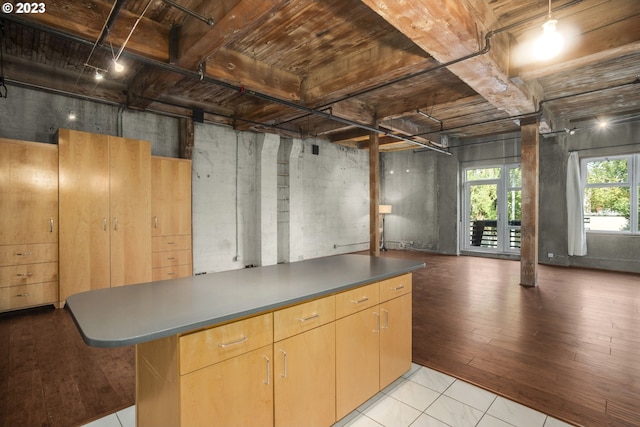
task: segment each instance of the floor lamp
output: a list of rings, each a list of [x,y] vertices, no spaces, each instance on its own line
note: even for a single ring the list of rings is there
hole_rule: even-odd
[[[392,212],[392,206],[390,205],[379,205],[379,213],[381,218],[380,237],[381,237],[380,242],[380,250],[385,251],[387,250],[385,246],[384,229],[384,218],[386,214],[391,214]]]

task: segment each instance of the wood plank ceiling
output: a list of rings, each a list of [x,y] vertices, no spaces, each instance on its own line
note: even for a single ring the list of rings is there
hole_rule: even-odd
[[[552,14],[565,38],[565,48],[558,58],[542,62],[531,60],[530,46],[548,15],[549,2],[540,0],[144,0],[48,0],[45,13],[0,14],[3,30],[4,77],[7,85],[22,85],[53,90],[140,109],[188,117],[202,112],[205,120],[243,129],[298,137],[317,136],[342,144],[365,148],[372,130],[380,133],[381,152],[427,146],[442,150],[444,141],[464,143],[469,138],[518,131],[518,118],[542,112],[542,133],[593,126],[595,119],[632,120],[640,115],[640,2],[636,0],[551,0]],[[124,46],[120,59],[126,70],[116,73],[112,61]],[[106,73],[102,81],[94,80],[96,70]]]

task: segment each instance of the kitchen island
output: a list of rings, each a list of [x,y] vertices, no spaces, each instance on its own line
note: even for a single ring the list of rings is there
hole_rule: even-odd
[[[136,388],[137,426],[320,425],[329,426],[408,370],[411,365],[411,272],[424,267],[423,263],[411,260],[374,257],[351,254],[308,260],[294,263],[208,274],[186,278],[92,291],[69,296],[67,304],[85,342],[93,346],[108,347],[136,344]]]

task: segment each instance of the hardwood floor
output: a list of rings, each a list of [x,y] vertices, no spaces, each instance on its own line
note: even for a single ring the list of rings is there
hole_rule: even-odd
[[[413,357],[416,362],[475,384],[565,421],[584,426],[640,426],[640,275],[540,265],[538,287],[528,288],[519,286],[520,262],[483,258],[428,255],[411,252],[387,252],[385,256],[407,257],[426,260],[427,268],[414,273],[413,311]]]
[[[107,349],[89,347],[83,341],[68,311],[63,309],[57,310],[52,307],[0,314],[0,426],[9,427],[19,426],[32,427],[64,427],[77,426],[132,405],[135,399],[134,347]]]
[[[414,273],[413,312],[413,357],[415,362],[470,382],[565,421],[584,426],[640,426],[640,275],[546,266],[540,266],[538,288],[519,287],[520,262],[484,258],[443,256],[413,252],[387,251],[382,256],[403,257],[424,260],[428,267]],[[82,424],[133,404],[135,389],[133,348],[97,349],[84,344],[67,310],[41,309],[0,315],[0,426],[73,426]]]

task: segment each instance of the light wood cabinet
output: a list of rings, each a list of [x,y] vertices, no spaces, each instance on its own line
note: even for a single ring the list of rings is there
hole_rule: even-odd
[[[137,423],[139,427],[186,426],[330,426],[411,368],[411,274],[402,277],[375,283],[217,326],[147,342],[136,345],[136,387]]]
[[[58,147],[54,145],[13,140],[0,138],[0,311],[57,303],[58,298]]]
[[[60,302],[75,293],[89,290],[151,281],[151,234],[149,223],[151,212],[151,150],[149,142],[63,129],[59,129],[59,187],[60,235]]]
[[[268,313],[224,325],[189,333],[178,337],[174,336],[136,345],[137,427],[184,426],[198,427],[257,426],[273,426],[273,313]]]
[[[411,368],[411,321],[411,274],[407,274],[355,289],[336,296],[338,318],[336,322],[336,407],[338,419],[344,417],[377,392],[391,383]]]
[[[336,385],[335,377],[335,297],[331,296],[274,312],[275,334],[276,341],[274,345],[274,377],[275,423],[276,427],[317,426],[330,426],[336,421],[335,402]]]
[[[153,241],[152,249],[153,253],[153,280],[163,280],[173,278],[192,276],[191,202],[191,160],[169,158],[152,156],[152,216],[151,220]]]

